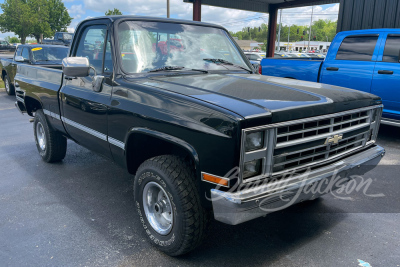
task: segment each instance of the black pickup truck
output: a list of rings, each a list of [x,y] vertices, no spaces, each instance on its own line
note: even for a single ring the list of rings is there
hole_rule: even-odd
[[[327,85],[258,75],[227,31],[218,25],[189,21],[133,16],[110,16],[88,19],[78,25],[68,57],[63,60],[63,70],[19,64],[16,78],[17,106],[21,112],[34,116],[34,135],[40,156],[47,162],[60,161],[66,156],[67,138],[114,161],[134,176],[134,193],[136,210],[145,233],[151,243],[169,255],[178,255],[188,252],[200,244],[205,234],[210,214],[218,221],[234,225],[259,217],[302,201],[314,199],[341,186],[333,180],[339,177],[348,181],[354,175],[362,175],[377,165],[386,151],[375,143],[382,111],[381,98],[368,93]],[[312,190],[315,185],[324,190]]]
[[[45,65],[49,67],[55,67],[61,69],[62,59],[66,57],[68,53],[68,48],[64,46],[42,45],[19,45],[12,58],[8,58],[0,59],[0,65],[1,77],[5,84],[5,88],[8,95],[14,95],[15,93],[14,78],[16,74],[17,66],[19,64],[41,65]]]
[[[45,44],[59,45],[70,46],[72,40],[74,35],[73,33],[63,32],[56,32],[54,36],[54,39],[46,39],[42,40],[42,43]]]
[[[5,40],[1,40],[3,41],[0,41],[0,51],[4,51],[15,52],[16,48],[16,46],[12,45],[6,41]]]

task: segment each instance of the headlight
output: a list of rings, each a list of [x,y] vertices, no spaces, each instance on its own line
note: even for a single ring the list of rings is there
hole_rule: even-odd
[[[244,163],[243,179],[259,175],[261,172],[262,160],[260,159],[256,160],[255,160]]]
[[[264,132],[253,132],[255,133],[250,133],[246,135],[245,146],[245,150],[246,152],[255,150],[260,149],[264,146]]]

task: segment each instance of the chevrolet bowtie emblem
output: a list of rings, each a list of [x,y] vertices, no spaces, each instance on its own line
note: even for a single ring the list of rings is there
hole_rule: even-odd
[[[326,145],[329,144],[338,144],[340,140],[344,139],[343,138],[343,135],[339,134],[341,135],[335,135],[332,137],[328,137],[325,142],[324,144]]]

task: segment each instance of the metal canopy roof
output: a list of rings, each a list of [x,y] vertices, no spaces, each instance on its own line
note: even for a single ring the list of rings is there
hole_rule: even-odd
[[[305,6],[326,4],[339,3],[341,0],[201,0],[201,4],[204,5],[227,8],[244,10],[256,12],[269,13],[269,9],[270,5],[274,5],[277,9],[285,8],[300,7]],[[193,3],[195,0],[182,0],[185,2],[189,2]]]

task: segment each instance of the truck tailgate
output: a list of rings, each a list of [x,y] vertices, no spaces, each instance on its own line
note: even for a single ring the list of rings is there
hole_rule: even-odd
[[[321,64],[322,64],[322,60],[283,59],[266,58],[261,61],[262,73],[263,75],[281,77],[286,78],[290,78],[308,81],[314,82],[318,82],[318,78]]]

